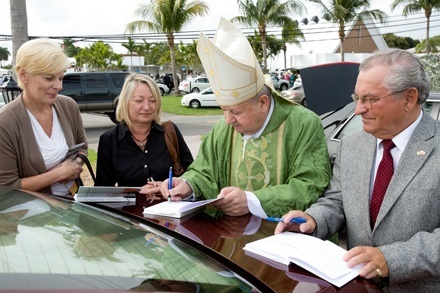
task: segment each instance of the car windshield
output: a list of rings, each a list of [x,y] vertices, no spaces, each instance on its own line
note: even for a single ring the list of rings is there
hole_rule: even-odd
[[[17,190],[0,186],[0,289],[41,290],[74,289],[135,290],[150,292],[158,290],[196,292],[256,292],[254,288],[239,276],[201,252],[148,223],[136,222],[121,215],[108,212],[86,204],[56,199],[52,197],[36,196]]]

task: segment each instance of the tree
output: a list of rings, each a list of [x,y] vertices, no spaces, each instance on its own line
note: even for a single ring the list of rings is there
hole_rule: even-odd
[[[234,22],[251,27],[258,26],[258,32],[261,37],[262,42],[261,42],[263,57],[263,72],[267,72],[267,26],[277,26],[281,27],[293,25],[294,20],[290,18],[290,14],[302,13],[305,7],[300,1],[294,0],[257,0],[255,4],[254,2],[249,0],[237,0],[239,11],[244,15],[233,17],[230,22]]]
[[[179,46],[179,53],[182,57],[181,58],[182,62],[181,64],[186,66],[187,73],[191,72],[196,73],[203,70],[203,68],[199,57],[197,53],[197,42],[198,41],[194,40],[189,44],[185,44],[181,43]]]
[[[15,68],[16,56],[17,52],[21,45],[28,41],[28,26],[27,19],[26,0],[10,0],[11,29],[12,37],[12,67]]]
[[[63,49],[65,53],[68,57],[75,57],[79,52],[81,48],[77,46],[74,45],[76,41],[72,40],[72,38],[64,38],[63,41]]]
[[[135,51],[136,53],[136,44],[134,40],[130,37],[128,37],[128,43],[122,43],[121,45],[127,49],[129,54],[130,54],[130,58],[131,62],[130,70],[133,71],[133,65],[132,56]]]
[[[266,45],[267,52],[266,54],[267,58],[274,57],[278,55],[283,49],[283,45],[284,45],[283,41],[281,39],[277,39],[275,36],[271,35],[267,35],[266,37],[266,41],[267,47]],[[254,35],[250,36],[247,37],[248,40],[256,56],[259,63],[259,64],[263,64],[263,52],[261,44],[262,44],[262,39],[260,34],[256,31],[254,31]]]
[[[287,44],[294,44],[298,46],[300,46],[300,40],[305,40],[302,32],[299,27],[299,23],[296,21],[292,22],[294,23],[290,23],[283,26],[282,33],[282,41],[283,45],[282,48],[284,56],[284,68],[288,67],[287,66],[287,59],[286,55],[287,51]]]
[[[433,53],[437,53],[439,52],[438,48],[440,48],[440,36],[436,36],[434,37],[429,39],[430,52],[426,54]],[[415,52],[418,53],[423,53],[426,49],[426,40],[422,40],[415,48]]]
[[[418,12],[422,10],[425,12],[426,22],[426,40],[425,38],[426,46],[426,53],[429,53],[431,50],[429,39],[430,18],[434,10],[440,8],[440,0],[395,0],[391,5],[391,10],[394,10],[398,6],[406,4],[402,12],[405,17],[409,14]]]
[[[427,74],[430,78],[431,82],[431,92],[440,92],[440,57],[438,53],[429,53],[421,57],[422,62],[424,62],[425,69]]]
[[[170,51],[171,63],[173,74],[174,88],[178,90],[178,81],[175,57],[175,51],[174,34],[180,32],[184,27],[186,25],[197,16],[204,16],[208,11],[208,7],[206,3],[200,0],[194,0],[190,1],[184,0],[151,0],[150,4],[141,4],[134,14],[144,19],[131,22],[127,25],[126,31],[133,33],[135,31],[140,31],[144,29],[148,29],[159,33],[163,33],[166,35],[168,44]]]
[[[120,66],[122,59],[121,55],[114,53],[112,48],[109,44],[105,44],[102,40],[94,43],[88,47],[82,49],[78,55],[77,60],[77,64],[84,65],[86,63],[91,71],[96,70],[105,70],[114,69]]]
[[[8,60],[10,55],[11,55],[8,49],[3,47],[0,47],[0,61],[1,61],[0,65],[1,65],[0,67],[3,67],[3,63],[4,59],[6,61]]]
[[[420,42],[409,37],[401,37],[396,35],[392,33],[388,33],[382,35],[389,48],[399,48],[405,50],[416,47]]]
[[[308,0],[319,5],[323,14],[323,19],[338,24],[338,32],[340,43],[341,62],[345,60],[344,55],[344,50],[343,46],[345,37],[345,26],[348,22],[357,21],[362,19],[373,18],[380,21],[382,24],[386,22],[385,20],[387,16],[384,12],[378,9],[368,10],[370,6],[370,0],[331,0],[329,6],[325,5],[322,0]]]

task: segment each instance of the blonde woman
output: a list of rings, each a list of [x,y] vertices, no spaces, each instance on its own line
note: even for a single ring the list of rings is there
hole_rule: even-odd
[[[120,94],[116,114],[116,119],[121,122],[116,126],[103,134],[100,138],[98,149],[97,172],[95,186],[102,186],[121,186],[138,187],[143,186],[142,193],[150,194],[159,193],[159,183],[169,177],[169,169],[173,164],[164,137],[164,129],[161,123],[161,96],[159,88],[152,78],[143,74],[133,73],[127,76]],[[180,162],[185,171],[194,159],[178,127],[174,124],[179,144]]]
[[[62,88],[62,80],[65,72],[69,65],[67,57],[62,50],[59,44],[49,39],[35,39],[22,44],[17,53],[15,70],[18,80],[18,85],[23,91],[16,99],[0,109],[0,185],[13,187],[31,191],[38,191],[58,195],[70,195],[69,189],[82,170],[80,158],[64,160],[69,147],[81,143],[85,144],[78,150],[87,156],[87,147],[86,138],[78,106],[75,101],[68,97],[57,94]]]

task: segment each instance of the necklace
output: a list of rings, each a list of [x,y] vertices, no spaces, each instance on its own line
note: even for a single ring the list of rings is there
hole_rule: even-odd
[[[133,136],[135,135],[132,135],[132,138],[139,143],[136,144],[142,149],[143,149],[145,145],[147,140],[148,134],[147,135],[143,140],[140,140]]]

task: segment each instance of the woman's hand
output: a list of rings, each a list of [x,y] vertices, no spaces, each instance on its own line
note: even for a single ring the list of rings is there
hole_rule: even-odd
[[[78,178],[83,170],[82,166],[79,165],[77,161],[68,159],[67,159],[61,163],[58,167],[59,170],[56,171],[60,172],[60,174],[62,178],[60,181],[64,180],[68,181],[72,181]]]
[[[149,181],[146,185],[142,186],[141,190],[138,192],[142,194],[151,195],[160,194],[160,187],[159,187],[162,183],[161,181],[157,181],[153,183],[154,182]]]

